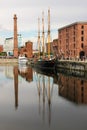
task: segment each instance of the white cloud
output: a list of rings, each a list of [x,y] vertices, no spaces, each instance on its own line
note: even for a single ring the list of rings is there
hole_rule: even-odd
[[[13,29],[13,18],[14,14],[17,14],[18,22],[18,32],[23,34],[24,38],[29,38],[29,40],[36,39],[37,34],[36,33],[38,30],[38,20],[37,22],[38,17],[42,18],[42,11],[44,11],[45,17],[45,30],[47,30],[47,22],[48,8],[50,8],[51,12],[51,29],[54,30],[51,35],[52,35],[52,38],[56,38],[57,36],[57,32],[58,28],[59,28],[66,25],[67,24],[69,24],[73,22],[80,21],[86,21],[87,17],[87,0],[72,0],[74,1],[68,0],[17,0],[19,1],[13,0],[0,0],[0,34],[1,38],[3,36],[6,37],[12,35]],[[11,33],[8,33],[8,31],[11,31]],[[5,36],[6,33],[6,31],[8,35]],[[27,34],[25,37],[24,33]],[[31,34],[32,32],[32,36]]]

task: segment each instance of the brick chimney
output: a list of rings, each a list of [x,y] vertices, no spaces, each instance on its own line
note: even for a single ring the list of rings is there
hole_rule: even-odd
[[[18,58],[18,43],[17,30],[17,17],[15,13],[14,15],[14,19],[13,17],[14,21],[14,47],[13,54],[14,52],[14,57]]]

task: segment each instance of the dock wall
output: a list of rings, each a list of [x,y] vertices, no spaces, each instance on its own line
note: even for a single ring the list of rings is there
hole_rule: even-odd
[[[0,64],[17,64],[18,63],[18,59],[11,59],[5,58],[1,58],[0,60]]]
[[[61,60],[57,62],[57,69],[65,69],[79,71],[87,71],[87,61],[75,61],[65,60]]]

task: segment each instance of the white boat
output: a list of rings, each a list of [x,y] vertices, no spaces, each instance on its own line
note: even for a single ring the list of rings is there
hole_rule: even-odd
[[[27,57],[23,56],[19,56],[18,59],[19,64],[26,64],[28,60]]]

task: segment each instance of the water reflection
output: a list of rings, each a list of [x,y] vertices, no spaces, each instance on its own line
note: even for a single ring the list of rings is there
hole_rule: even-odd
[[[3,80],[3,86],[5,87],[0,88],[0,129],[5,130],[6,130],[8,125],[9,130],[13,129],[14,130],[20,130],[18,129],[25,130],[29,130],[27,129],[36,130],[45,130],[43,129],[50,130],[55,130],[62,129],[60,130],[71,129],[69,130],[77,129],[82,130],[84,127],[84,125],[87,130],[86,120],[87,122],[87,79],[74,76],[75,75],[70,75],[62,73],[59,73],[56,75],[53,73],[42,72],[38,70],[25,66],[0,66],[0,78],[1,78],[5,79],[0,81],[2,82]],[[22,78],[23,82],[20,82],[20,77]],[[18,111],[14,111],[13,107],[17,110]],[[1,124],[3,124],[3,128],[1,128]],[[5,83],[5,81],[8,81],[8,84]],[[10,128],[10,124],[12,125]],[[81,114],[81,119],[80,117]]]
[[[18,70],[20,76],[26,79],[26,81],[30,82],[33,81],[33,72],[32,68],[29,67],[25,65],[19,65]]]
[[[74,76],[71,77],[64,75],[60,73],[59,76],[58,82],[59,86],[59,95],[69,100],[79,104],[87,104],[87,80],[86,79],[82,79],[77,77],[72,77]]]
[[[58,75],[56,75],[53,73],[48,73],[44,71],[44,72],[34,69],[34,70],[30,67],[24,65],[22,66],[14,66],[12,69],[12,66],[6,66],[5,69],[5,74],[7,78],[11,78],[14,79],[14,83],[15,97],[15,106],[17,109],[18,105],[18,75],[19,75],[26,80],[26,81],[31,82],[34,80],[33,77],[33,75],[37,75],[38,79],[37,77],[37,84],[36,82],[38,90],[39,103],[40,105],[41,92],[42,90],[43,98],[43,107],[45,103],[45,97],[47,94],[48,105],[49,103],[49,107],[50,109],[51,101],[51,96],[50,91],[51,93],[50,86],[50,82],[54,82],[51,84],[57,84],[58,86],[58,94],[63,97],[69,100],[79,104],[87,104],[87,80],[82,78],[71,76],[69,74],[69,76],[62,73],[58,73]],[[39,111],[40,113],[40,110]]]
[[[37,77],[37,88],[38,92],[39,106],[39,114],[40,116],[42,110],[42,117],[44,122],[45,120],[45,116],[46,114],[45,115],[46,109],[45,111],[47,105],[47,111],[49,126],[51,123],[51,100],[52,96],[53,84],[53,78],[49,76],[41,74],[37,72],[35,73]],[[41,111],[41,107],[42,105],[42,109]]]
[[[15,107],[17,110],[18,106],[18,66],[14,66],[13,73],[14,71],[14,84],[15,96]]]

